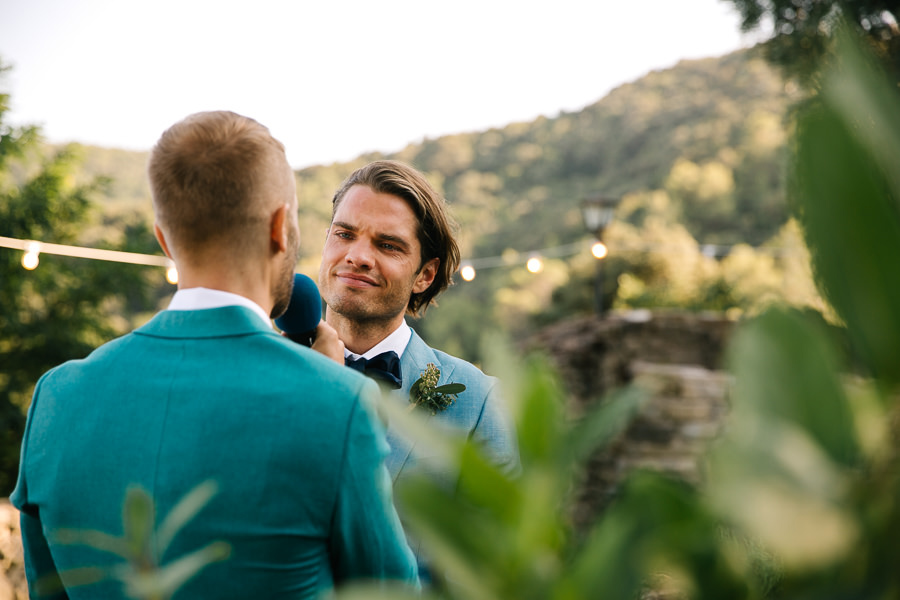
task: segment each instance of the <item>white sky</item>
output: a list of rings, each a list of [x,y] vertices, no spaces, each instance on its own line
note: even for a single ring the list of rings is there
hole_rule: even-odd
[[[684,59],[722,55],[752,42],[740,34],[738,16],[725,0],[551,0],[459,0],[440,2],[419,0],[0,0],[0,59],[14,68],[0,84],[12,96],[9,123],[41,125],[47,139],[138,150],[150,149],[164,129],[186,115],[200,110],[229,109],[257,119],[285,144],[291,165],[297,167],[349,160],[366,151],[392,152],[427,137],[480,130],[579,109],[596,101],[617,86]]]

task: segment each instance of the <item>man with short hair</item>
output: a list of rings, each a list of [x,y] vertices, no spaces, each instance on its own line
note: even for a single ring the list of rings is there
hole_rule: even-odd
[[[281,144],[260,123],[227,111],[191,115],[165,132],[151,154],[149,169],[159,243],[179,269],[179,288],[168,307],[140,329],[104,345],[83,360],[70,361],[48,372],[38,382],[29,411],[18,483],[11,500],[21,511],[27,577],[34,598],[42,581],[60,598],[124,598],[127,590],[114,578],[80,587],[85,567],[113,575],[124,558],[62,538],[65,529],[94,530],[117,536],[122,533],[122,508],[129,486],[142,487],[155,502],[156,528],[187,493],[210,479],[216,492],[173,536],[151,537],[149,561],[166,566],[221,539],[231,548],[227,559],[207,566],[181,586],[175,598],[314,598],[349,580],[394,579],[417,585],[415,564],[392,503],[390,483],[383,461],[388,449],[382,428],[373,415],[378,386],[310,349],[291,342],[273,331],[269,317],[281,315],[289,302],[299,242],[295,181]],[[333,329],[322,323],[315,343],[326,355],[344,351]]]
[[[419,316],[450,283],[459,263],[459,250],[454,234],[454,224],[444,200],[417,170],[398,161],[376,161],[353,172],[334,195],[332,221],[326,237],[318,281],[326,307],[325,321],[332,325],[345,345],[349,365],[389,380],[391,401],[409,403],[411,385],[433,364],[439,373],[436,386],[457,382],[467,386],[448,407],[435,407],[436,418],[480,446],[495,464],[510,472],[518,469],[519,461],[514,429],[499,396],[497,380],[465,361],[429,347],[405,322],[404,315]],[[389,429],[388,435],[391,451],[387,464],[394,482],[412,470],[424,470],[445,477],[454,477],[416,452],[409,442]],[[383,374],[399,363],[400,373]]]

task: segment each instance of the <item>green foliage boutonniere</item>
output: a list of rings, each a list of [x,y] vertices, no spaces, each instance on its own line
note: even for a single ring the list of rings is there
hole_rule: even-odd
[[[466,385],[459,383],[453,383],[437,386],[441,371],[432,363],[428,363],[421,377],[414,382],[410,389],[410,410],[422,405],[430,410],[432,414],[446,409],[457,399],[457,395],[466,389]]]

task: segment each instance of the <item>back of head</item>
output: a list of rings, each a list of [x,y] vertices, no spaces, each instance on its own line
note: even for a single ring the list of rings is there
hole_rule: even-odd
[[[270,211],[278,205],[279,195],[275,190],[290,173],[282,144],[272,137],[267,128],[252,119],[227,111],[196,113],[177,123],[164,132],[151,153],[148,170],[157,222],[165,233],[170,246],[189,252],[203,251],[214,247],[239,248],[248,236],[239,233],[249,227],[264,227]]]
[[[455,235],[457,224],[450,214],[444,198],[429,184],[424,175],[412,167],[399,161],[383,160],[370,163],[353,172],[342,184],[333,197],[333,217],[341,200],[353,185],[364,185],[379,193],[388,194],[401,198],[408,204],[415,214],[419,225],[418,238],[421,248],[421,264],[438,257],[440,263],[434,281],[428,289],[411,297],[407,309],[409,315],[416,316],[424,312],[436,296],[452,284],[452,276],[459,264],[460,254]]]

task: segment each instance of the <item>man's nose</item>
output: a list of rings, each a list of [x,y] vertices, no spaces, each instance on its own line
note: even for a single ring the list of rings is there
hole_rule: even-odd
[[[349,246],[346,253],[345,260],[358,268],[371,268],[373,261],[371,245],[366,240],[356,239]]]

